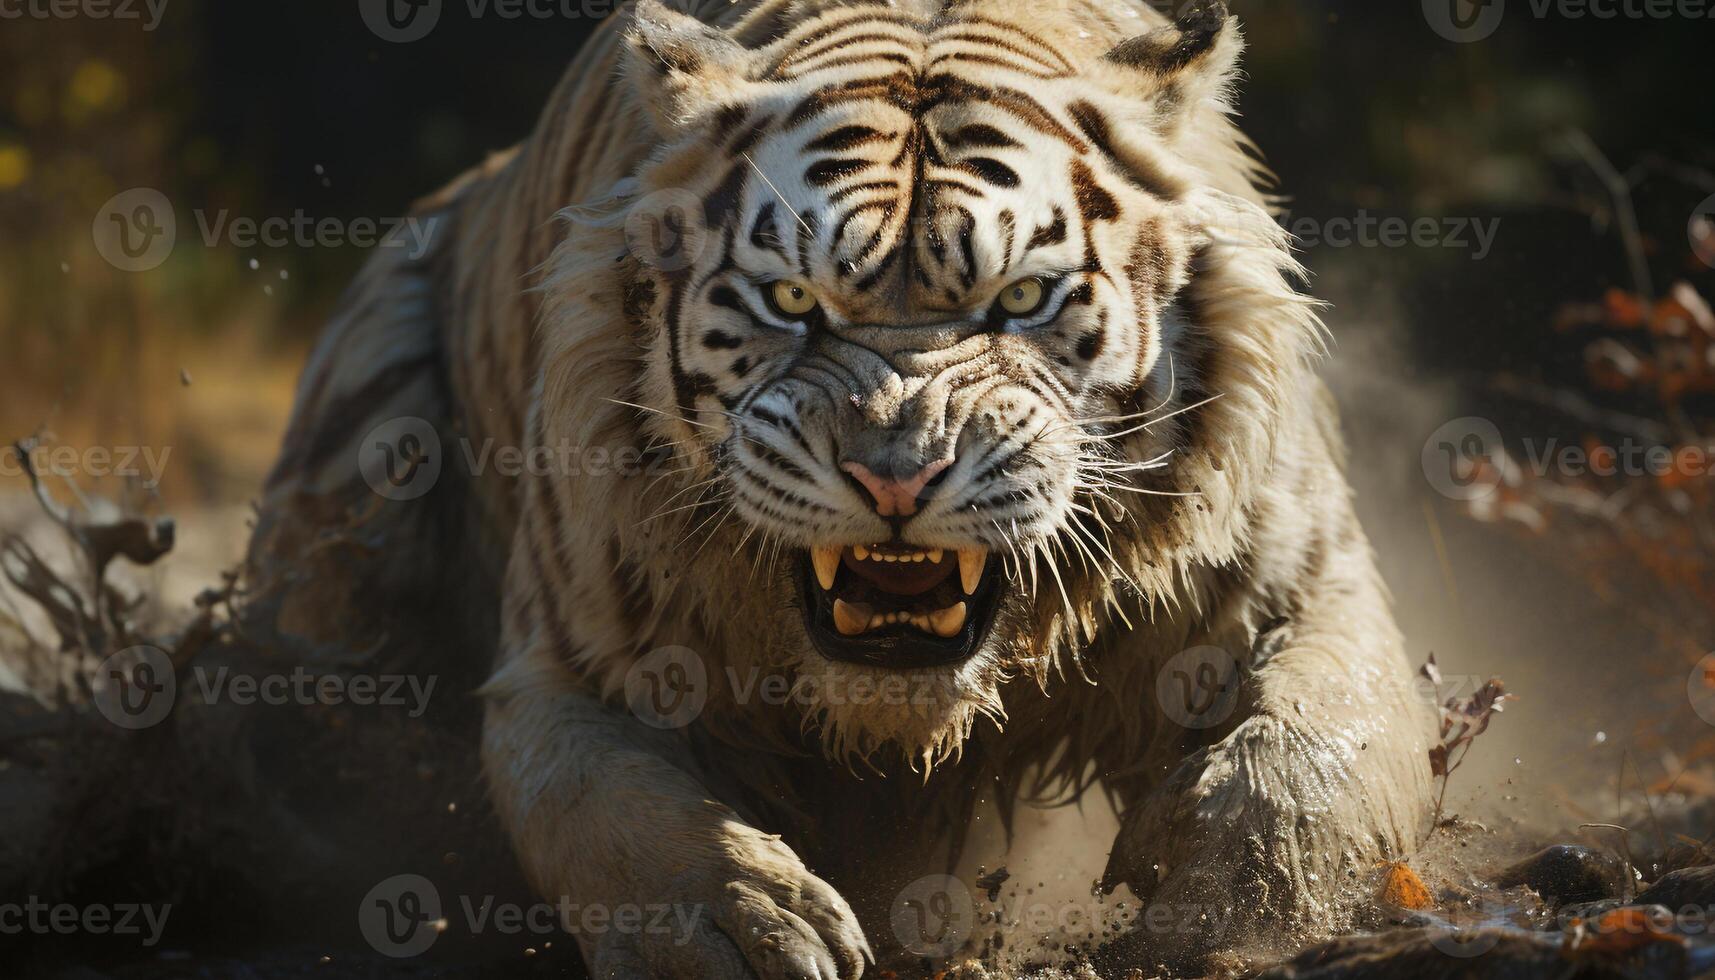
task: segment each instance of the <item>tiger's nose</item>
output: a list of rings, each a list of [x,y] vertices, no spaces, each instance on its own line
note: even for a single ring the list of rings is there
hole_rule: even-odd
[[[873,497],[877,514],[884,517],[914,515],[925,488],[937,476],[954,462],[951,456],[932,463],[907,478],[877,475],[861,463],[850,461],[841,464],[841,468],[859,482]]]

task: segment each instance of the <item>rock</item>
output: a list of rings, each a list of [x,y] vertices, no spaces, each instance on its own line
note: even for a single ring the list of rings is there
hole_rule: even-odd
[[[1563,844],[1549,846],[1501,871],[1493,880],[1493,884],[1503,889],[1523,885],[1529,887],[1550,904],[1593,902],[1619,894],[1624,880],[1624,866],[1611,855],[1581,845]]]
[[[1664,906],[1675,913],[1689,906],[1708,908],[1715,905],[1715,865],[1681,869],[1663,876],[1638,895],[1634,904],[1655,904]]]

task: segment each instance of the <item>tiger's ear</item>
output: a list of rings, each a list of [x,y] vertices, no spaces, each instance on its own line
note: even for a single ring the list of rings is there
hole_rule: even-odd
[[[716,107],[738,101],[747,85],[752,55],[727,32],[670,8],[659,0],[638,0],[633,12],[633,23],[626,33],[626,73],[639,98],[664,134],[678,131]]]
[[[1243,46],[1236,23],[1221,0],[1195,0],[1184,9],[1174,23],[1122,41],[1102,56],[1101,63],[1130,90],[1124,94],[1143,98],[1155,105],[1156,116],[1170,128],[1190,109],[1210,99],[1223,106]]]

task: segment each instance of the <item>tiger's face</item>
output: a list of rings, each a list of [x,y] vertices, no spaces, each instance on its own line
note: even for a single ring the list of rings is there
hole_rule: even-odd
[[[1171,131],[1186,102],[1205,94],[1227,22],[1218,6],[1115,47],[1098,66],[1062,33],[1033,32],[977,7],[955,7],[929,18],[890,7],[836,7],[762,48],[744,48],[722,33],[656,7],[642,9],[633,46],[658,100],[686,134],[645,176],[653,188],[627,227],[645,229],[660,323],[650,368],[697,453],[713,472],[701,497],[729,507],[758,545],[789,556],[783,582],[801,606],[807,662],[834,669],[943,672],[951,695],[1009,657],[990,633],[1003,620],[1018,638],[1035,634],[1033,590],[1066,590],[1065,577],[1117,574],[1112,546],[1134,478],[1170,464],[1170,447],[1141,429],[1146,409],[1172,399],[1173,302],[1190,274],[1199,233],[1182,197],[1195,176],[1171,151]]]

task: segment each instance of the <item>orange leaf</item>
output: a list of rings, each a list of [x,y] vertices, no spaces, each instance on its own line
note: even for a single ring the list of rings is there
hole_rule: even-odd
[[[1386,871],[1376,899],[1380,902],[1394,907],[1420,911],[1434,907],[1431,895],[1419,876],[1405,862],[1384,862]]]
[[[1669,930],[1658,910],[1636,907],[1623,907],[1606,912],[1593,922],[1574,920],[1572,929],[1567,932],[1563,951],[1583,954],[1623,955],[1654,943],[1686,944],[1685,938]]]

